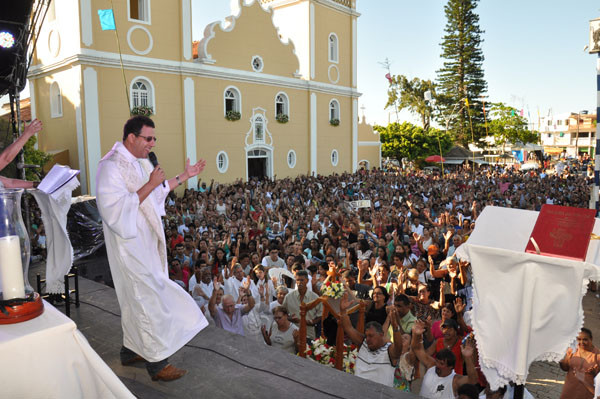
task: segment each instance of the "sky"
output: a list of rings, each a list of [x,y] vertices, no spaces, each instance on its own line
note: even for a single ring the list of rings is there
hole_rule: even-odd
[[[589,42],[589,20],[600,17],[600,3],[596,0],[481,0],[476,10],[480,17],[480,28],[484,31],[482,48],[485,59],[483,67],[488,86],[488,101],[505,103],[519,109],[524,109],[524,114],[537,122],[538,109],[541,116],[550,114],[555,115],[586,110],[595,113],[597,99],[596,76],[596,55],[589,54],[584,48]],[[440,46],[446,21],[444,13],[445,0],[357,0],[357,10],[361,15],[358,19],[357,65],[360,115],[364,114],[369,123],[382,125],[396,121],[396,113],[391,109],[386,110],[388,83],[384,76],[387,72],[380,63],[390,60],[392,74],[434,80],[443,63]],[[209,23],[223,19],[230,14],[230,0],[192,0],[193,39],[202,39],[204,27]],[[419,121],[405,110],[399,114],[400,121]]]

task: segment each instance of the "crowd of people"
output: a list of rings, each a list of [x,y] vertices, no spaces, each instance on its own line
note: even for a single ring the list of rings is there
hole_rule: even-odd
[[[474,169],[457,169],[442,176],[415,170],[383,169],[361,170],[353,174],[313,176],[222,184],[201,181],[196,190],[187,189],[181,197],[172,193],[167,199],[167,216],[164,220],[170,268],[170,277],[190,293],[211,323],[230,331],[256,340],[257,345],[272,345],[297,354],[300,302],[309,303],[318,297],[331,267],[340,268],[347,291],[340,308],[347,339],[360,347],[354,374],[407,391],[420,379],[421,395],[428,397],[480,397],[495,398],[510,394],[512,386],[491,392],[478,368],[467,310],[471,307],[471,266],[453,256],[456,249],[468,239],[483,208],[489,205],[537,210],[544,204],[588,207],[591,179],[584,175],[563,170],[560,175],[542,170],[519,171],[511,167],[491,166]],[[307,339],[323,335],[333,344],[337,325],[330,315],[323,320],[320,305],[307,313]],[[364,332],[356,331],[356,316],[346,317],[345,311],[355,300],[367,301]]]
[[[467,241],[483,208],[489,205],[537,210],[545,203],[587,208],[592,174],[585,174],[587,158],[560,168],[522,171],[512,167],[495,166],[449,171],[442,176],[415,170],[385,169],[361,170],[353,174],[313,176],[222,184],[202,182],[195,190],[187,189],[180,198],[170,191],[204,169],[203,159],[192,166],[188,160],[184,172],[167,181],[160,166],[154,168],[147,183],[138,190],[120,190],[129,199],[132,218],[140,211],[133,205],[140,205],[144,215],[153,213],[146,208],[156,207],[156,215],[161,215],[159,204],[142,202],[150,195],[166,199],[166,217],[162,218],[166,241],[166,262],[169,266],[169,278],[188,293],[209,321],[226,330],[294,354],[298,352],[301,304],[316,300],[334,273],[340,277],[346,291],[338,306],[345,339],[358,347],[355,375],[409,392],[420,384],[420,394],[427,398],[512,398],[512,385],[492,391],[478,367],[477,353],[469,318],[472,297],[470,265],[454,256],[457,248]],[[578,337],[578,348],[568,350],[559,367],[568,372],[561,398],[596,398],[594,378],[600,369],[599,351],[592,343],[592,332],[584,327]],[[186,374],[168,363],[168,356],[204,326],[202,316],[178,343],[157,351],[153,345],[137,345],[136,336],[126,339],[120,353],[123,366],[144,360],[153,380],[171,381]],[[104,159],[107,166],[118,155],[134,165],[127,175],[145,174],[135,168],[135,158],[146,158],[156,142],[152,120],[132,118],[124,127],[123,143],[117,143]],[[122,211],[119,201],[108,202],[117,192],[107,191],[111,184],[122,186],[115,173],[104,173],[107,182],[101,185],[104,223],[113,222],[119,229],[113,246],[132,235],[127,219],[110,217]],[[331,315],[324,317],[321,304],[305,314],[308,341],[323,335],[331,345],[335,342],[337,323]],[[367,303],[363,331],[358,331],[356,313],[348,315],[348,309],[360,299]],[[33,209],[34,242],[45,251],[44,227]],[[0,187],[33,187],[33,183],[1,178]],[[2,152],[0,167],[15,155],[23,140]],[[36,120],[24,130],[26,138],[41,130],[41,123]],[[160,244],[151,258],[159,271],[163,255]],[[186,312],[179,310],[177,322],[185,327]],[[156,316],[156,320],[175,320],[170,312]],[[181,295],[176,284],[172,299]],[[170,334],[157,328],[153,335]],[[152,229],[155,219],[146,217]],[[128,296],[125,285],[119,295]]]

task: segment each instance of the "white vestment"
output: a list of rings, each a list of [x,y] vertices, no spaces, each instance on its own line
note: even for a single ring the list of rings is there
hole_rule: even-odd
[[[124,346],[151,362],[161,361],[176,352],[208,324],[204,316],[190,295],[178,285],[169,279],[167,265],[165,239],[160,217],[165,215],[164,201],[169,191],[169,186],[160,185],[140,204],[137,192],[148,180],[153,167],[148,160],[138,160],[124,146],[121,142],[117,142],[98,165],[96,190],[98,208],[103,221],[103,228],[110,268],[121,310],[121,317],[124,339]]]

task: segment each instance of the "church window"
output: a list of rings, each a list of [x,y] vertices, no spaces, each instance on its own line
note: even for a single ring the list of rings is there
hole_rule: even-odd
[[[139,21],[150,23],[150,0],[129,0],[129,19]]]
[[[275,104],[275,116],[281,115],[285,115],[289,117],[289,100],[286,94],[282,92],[281,92],[276,95]]]
[[[240,93],[236,88],[232,87],[228,87],[224,93],[224,112],[226,117],[228,113],[237,113],[237,114],[241,113],[241,97]]]
[[[339,60],[339,51],[338,38],[336,34],[332,32],[329,36],[328,49],[328,60],[331,62],[337,63]]]
[[[52,118],[63,117],[62,104],[62,96],[60,87],[58,82],[53,82],[50,87],[50,94],[51,116]]]

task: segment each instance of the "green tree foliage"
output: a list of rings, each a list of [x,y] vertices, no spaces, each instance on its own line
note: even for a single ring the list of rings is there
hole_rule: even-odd
[[[431,105],[424,98],[425,92],[429,90],[435,97],[435,86],[433,82],[429,80],[422,80],[416,77],[409,81],[405,75],[396,75],[391,78],[390,86],[388,90],[388,101],[385,108],[397,106],[398,111],[407,109],[412,113],[419,116],[424,130],[427,131],[430,126],[431,117],[433,112]]]
[[[23,149],[24,153],[25,163],[30,164],[43,166],[52,160],[52,156],[45,152],[34,148],[36,141],[37,143],[37,138],[34,134],[26,143]],[[34,170],[28,169],[26,171],[26,179],[32,181],[36,181],[40,178],[35,174]]]
[[[25,161],[26,164],[33,164],[43,166],[52,159],[52,156],[42,151],[35,149],[35,143],[38,141],[35,135],[28,140],[23,149]],[[13,142],[12,128],[8,122],[0,118],[0,152]],[[16,163],[20,162],[18,155],[4,170],[0,172],[5,177],[21,179],[20,171],[16,167]],[[26,169],[26,176],[27,180],[37,181],[39,178],[32,169]]]
[[[441,143],[443,153],[452,147],[452,140],[449,134],[432,128],[425,132],[421,127],[405,122],[401,124],[397,123],[391,123],[387,127],[374,125],[374,130],[379,132],[382,145],[382,156],[387,157],[394,158],[399,160],[405,157],[411,160],[424,158],[430,155],[439,155],[439,149],[438,136]]]
[[[465,145],[471,141],[471,119],[475,141],[485,135],[483,110],[481,98],[487,91],[487,83],[484,78],[483,64],[484,58],[481,46],[483,40],[481,36],[483,32],[479,26],[479,16],[475,12],[479,0],[449,0],[444,8],[447,20],[444,37],[441,44],[442,50],[441,58],[445,60],[442,68],[437,71],[438,101],[442,114],[448,116],[453,113],[452,109],[459,110],[458,115],[450,121],[450,129],[455,140]],[[465,106],[464,98],[468,99],[469,106]],[[453,108],[458,104],[458,108]]]
[[[508,143],[514,144],[519,142],[524,144],[531,143],[536,143],[538,140],[538,133],[528,130],[528,122],[515,108],[501,103],[494,103],[491,108],[490,117],[488,124],[489,133],[493,136],[497,145],[501,145],[504,149],[504,145]]]

